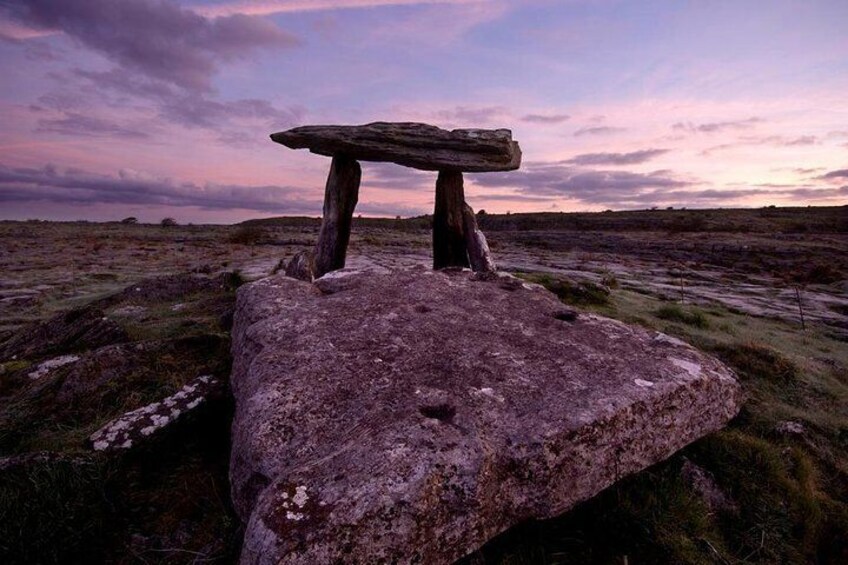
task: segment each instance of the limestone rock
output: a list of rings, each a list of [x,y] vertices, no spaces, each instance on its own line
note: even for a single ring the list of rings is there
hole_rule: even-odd
[[[222,380],[204,374],[183,386],[178,392],[159,401],[129,412],[110,422],[93,434],[89,439],[94,451],[116,451],[131,448],[140,442],[144,442],[153,435],[168,427],[209,400],[210,398],[221,394]]]
[[[462,173],[440,171],[437,178],[432,232],[433,244],[433,269],[440,269],[454,267],[469,267],[469,261],[467,249],[463,214],[464,200],[464,182]]]
[[[28,373],[28,377],[33,380],[37,380],[50,374],[54,369],[77,362],[81,358],[76,355],[64,355],[41,362],[33,371]]]
[[[229,348],[229,341],[220,335],[209,334],[159,340],[149,340],[103,347],[81,355],[79,360],[51,371],[48,376],[64,371],[56,386],[54,401],[59,409],[69,409],[79,417],[94,418],[102,410],[102,406],[125,406],[127,393],[136,388],[150,388],[162,378],[161,371],[172,372],[183,366],[197,368],[198,372],[218,374],[223,368],[218,361]]]
[[[806,428],[802,422],[789,420],[785,420],[777,423],[774,428],[775,432],[780,435],[789,436],[803,436],[806,432]]]
[[[0,457],[0,481],[7,478],[3,474],[22,471],[28,475],[33,468],[42,465],[61,464],[65,464],[73,466],[92,464],[90,456],[78,455],[58,452],[44,451],[39,451]]]
[[[142,280],[114,294],[99,300],[94,304],[101,308],[109,308],[118,305],[136,305],[181,300],[188,296],[203,293],[216,293],[225,291],[231,285],[231,273],[223,273],[213,276],[191,273],[181,273],[154,277]]]
[[[292,259],[288,263],[285,269],[285,274],[290,277],[309,282],[313,281],[314,275],[314,265],[313,252],[309,251],[300,251],[294,255]]]
[[[715,513],[721,511],[734,512],[738,511],[738,506],[721,488],[716,482],[713,474],[684,457],[683,464],[681,468],[681,477],[688,483],[690,487],[700,498],[710,513]]]
[[[87,306],[59,314],[43,322],[36,323],[24,328],[0,345],[0,362],[12,359],[35,359],[72,351],[82,351],[110,344],[125,342],[129,339],[125,331],[114,321],[107,317],[103,311],[95,307]]]
[[[470,265],[473,271],[478,272],[496,272],[496,267],[493,259],[485,236],[482,231],[478,228],[475,215],[472,208],[468,204],[464,204],[462,211],[465,241]]]
[[[357,563],[394,562],[451,563],[509,527],[527,519],[554,517],[625,476],[662,460],[689,443],[725,425],[740,407],[742,393],[731,371],[716,360],[669,336],[589,314],[559,319],[564,307],[550,292],[501,273],[474,274],[466,270],[429,271],[422,267],[379,274],[337,270],[318,286],[278,275],[239,288],[234,326],[232,387],[236,398],[231,473],[234,506],[246,525],[241,563]]]
[[[345,266],[347,247],[349,242],[353,213],[358,200],[358,195],[361,176],[361,168],[358,162],[343,155],[333,157],[325,189],[322,224],[315,249],[313,272],[315,277],[319,277],[328,272],[340,269]]]
[[[270,135],[272,140],[293,149],[307,148],[314,153],[329,156],[343,155],[359,161],[376,161],[389,162],[424,170],[470,172],[505,171],[518,169],[521,161],[521,152],[517,142],[513,141],[510,130],[459,129],[450,131],[423,123],[397,123],[377,122],[358,126],[303,126]]]

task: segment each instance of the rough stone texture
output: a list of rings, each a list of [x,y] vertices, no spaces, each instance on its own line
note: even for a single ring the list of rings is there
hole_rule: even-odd
[[[438,175],[436,184],[435,205],[433,221],[433,269],[439,269],[449,267],[468,267],[469,263],[465,237],[463,211],[464,201],[464,189],[462,173],[441,171]]]
[[[685,458],[681,470],[681,476],[689,485],[692,490],[698,495],[705,505],[710,513],[715,513],[720,511],[733,512],[738,511],[738,506],[720,487],[716,482],[714,476],[708,471],[693,463],[689,459]]]
[[[229,348],[229,342],[225,337],[216,335],[201,335],[187,337],[144,341],[103,347],[81,355],[78,361],[53,369],[37,381],[49,389],[50,402],[54,407],[51,414],[60,418],[69,418],[73,421],[92,421],[102,418],[104,407],[125,406],[129,408],[136,408],[155,400],[156,396],[138,398],[137,393],[154,390],[161,386],[163,378],[169,379],[184,375],[178,384],[184,384],[196,375],[180,373],[181,368],[189,367],[198,374],[223,374],[226,368],[221,360],[227,358],[223,355]]]
[[[496,272],[496,267],[493,259],[485,236],[482,231],[478,228],[476,217],[472,208],[465,202],[462,211],[464,230],[465,244],[470,265],[473,271],[478,272]]]
[[[182,273],[148,278],[141,281],[105,298],[99,300],[94,304],[100,308],[108,308],[117,305],[134,305],[150,303],[158,303],[171,300],[181,300],[188,296],[203,293],[216,293],[226,291],[231,284],[230,274],[226,273],[210,276],[194,273]]]
[[[349,242],[352,218],[357,201],[361,177],[361,168],[358,162],[342,155],[333,158],[325,189],[322,224],[315,250],[314,263],[314,276],[319,277],[328,272],[344,268],[347,248]]]
[[[21,330],[5,343],[0,344],[0,362],[12,359],[34,359],[71,351],[81,351],[115,343],[125,342],[129,339],[125,331],[114,321],[106,317],[105,313],[97,307],[87,306],[59,314],[46,321],[33,324]]]
[[[53,370],[79,361],[80,357],[76,355],[64,355],[41,362],[33,371],[28,373],[28,377],[34,381],[50,374]]]
[[[35,467],[42,465],[61,464],[68,464],[73,466],[91,464],[92,462],[90,455],[77,455],[58,452],[40,451],[1,457],[0,458],[0,482],[7,478],[4,474],[22,471],[27,474]]]
[[[521,161],[521,152],[517,142],[513,141],[511,131],[507,129],[488,130],[480,129],[460,129],[449,131],[430,125],[419,123],[395,123],[378,122],[359,126],[304,126],[270,135],[272,140],[293,149],[307,148],[314,153],[328,156],[345,155],[358,161],[384,161],[425,170],[438,171],[444,170],[473,172],[506,171],[518,169]]]
[[[360,563],[393,562],[450,563],[477,548],[493,536],[522,520],[556,516],[625,476],[660,461],[692,441],[723,426],[739,410],[741,392],[731,372],[719,362],[666,335],[584,313],[569,323],[558,318],[564,306],[545,289],[502,274],[475,274],[462,270],[430,271],[423,267],[380,274],[336,271],[310,284],[277,275],[239,288],[234,325],[232,385],[237,405],[233,427],[231,471],[234,507],[247,524],[241,563]]]
[[[129,412],[110,422],[90,436],[89,440],[94,451],[117,451],[131,448],[172,425],[187,414],[193,411],[212,397],[222,395],[222,381],[211,376],[205,375],[196,378],[182,387],[178,392],[160,401]]]
[[[309,282],[312,282],[314,278],[314,252],[305,250],[296,253],[288,263],[285,270],[285,274],[290,277]]]

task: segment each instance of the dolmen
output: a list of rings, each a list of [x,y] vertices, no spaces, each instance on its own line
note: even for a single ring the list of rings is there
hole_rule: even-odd
[[[438,171],[433,226],[433,269],[452,267],[470,267],[475,271],[493,272],[495,268],[485,237],[478,228],[473,210],[465,201],[463,172],[492,172],[517,170],[521,162],[521,150],[508,129],[458,129],[450,131],[426,124],[377,122],[359,126],[303,126],[270,135],[272,140],[293,149],[308,149],[314,153],[331,157],[332,161],[325,189],[322,224],[314,252],[297,255],[287,267],[287,275],[310,281],[332,271],[344,268],[353,214],[357,203],[361,177],[360,161],[389,162],[426,171]]]
[[[240,563],[282,565],[408,563],[447,565],[467,555],[504,530],[528,520],[554,517],[627,476],[662,461],[691,442],[722,427],[739,411],[743,397],[733,373],[717,360],[672,337],[591,314],[569,311],[550,291],[503,273],[473,273],[467,269],[432,270],[424,265],[406,269],[358,271],[347,268],[329,273],[311,283],[278,274],[239,288],[234,320],[232,385],[236,406],[232,432],[231,483],[233,505],[246,526]]]

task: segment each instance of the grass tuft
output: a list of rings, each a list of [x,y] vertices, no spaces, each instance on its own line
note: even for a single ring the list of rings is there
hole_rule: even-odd
[[[703,311],[692,307],[686,309],[676,304],[664,305],[653,313],[656,317],[664,320],[682,323],[700,329],[706,329],[710,327],[709,319]]]
[[[771,382],[784,383],[794,382],[799,377],[799,370],[797,365],[774,350],[764,345],[752,342],[745,343],[715,346],[714,351],[721,359],[732,366],[743,379],[758,379]]]
[[[259,226],[253,225],[245,225],[240,227],[234,232],[228,236],[227,241],[229,243],[241,245],[251,245],[249,246],[260,244],[268,239],[268,235],[265,229]]]
[[[531,273],[518,275],[526,280],[543,286],[558,296],[560,300],[567,304],[581,306],[595,306],[608,305],[610,298],[610,288],[588,281],[573,281],[564,278],[542,273]]]

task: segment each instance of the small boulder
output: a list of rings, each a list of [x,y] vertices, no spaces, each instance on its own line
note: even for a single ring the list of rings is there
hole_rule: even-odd
[[[300,280],[312,282],[314,278],[314,259],[312,251],[300,251],[290,260],[285,269],[286,276]]]
[[[778,422],[773,429],[778,434],[784,436],[794,436],[798,437],[805,436],[807,431],[805,425],[801,422],[788,420]]]
[[[41,362],[35,369],[28,373],[28,377],[33,380],[37,380],[51,373],[52,370],[79,361],[80,357],[76,355],[64,355]]]
[[[734,501],[726,494],[716,482],[714,476],[708,471],[692,462],[688,458],[684,458],[683,466],[681,468],[681,476],[690,486],[695,493],[699,496],[710,513],[715,513],[719,511],[727,511],[734,512],[738,511],[738,507]]]

